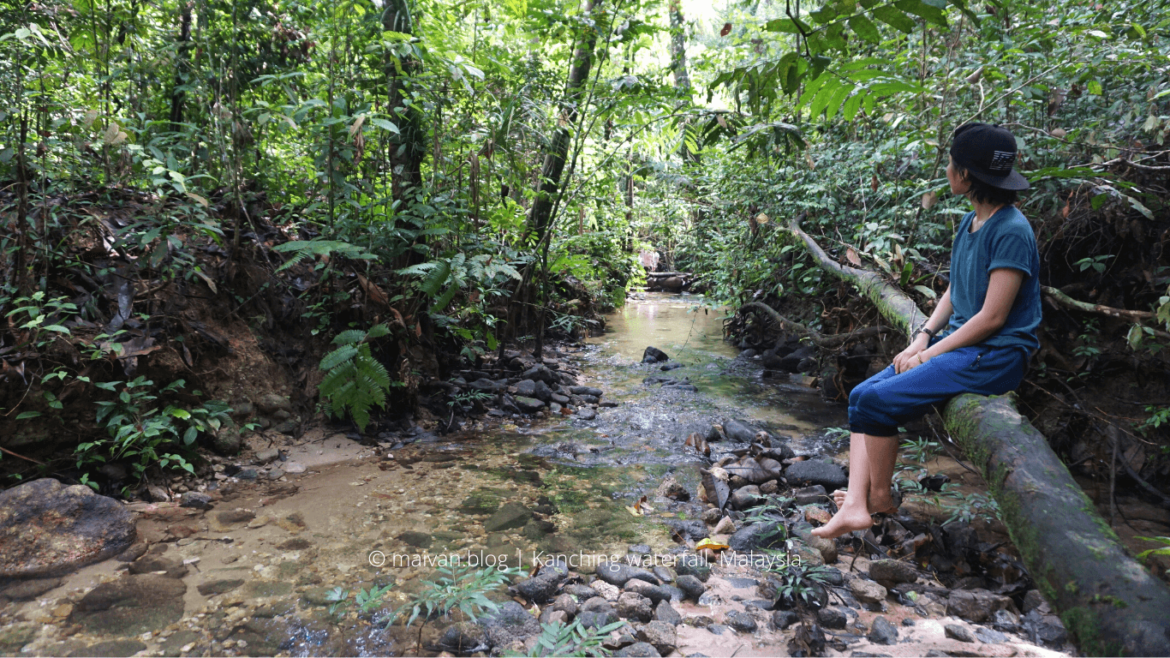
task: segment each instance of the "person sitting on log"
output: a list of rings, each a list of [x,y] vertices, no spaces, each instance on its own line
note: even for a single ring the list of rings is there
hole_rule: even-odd
[[[952,193],[967,196],[975,209],[964,216],[954,238],[951,260],[951,281],[928,320],[915,333],[909,346],[895,357],[892,365],[854,388],[849,397],[850,447],[848,489],[834,496],[840,509],[825,526],[815,529],[812,534],[831,539],[872,525],[871,514],[895,512],[890,488],[898,450],[898,428],[958,394],[1000,395],[1015,389],[1023,379],[1030,357],[1040,347],[1036,332],[1041,320],[1038,249],[1031,226],[1015,205],[1018,191],[1028,189],[1028,181],[1013,169],[1017,153],[1016,139],[1007,129],[982,123],[969,123],[955,130],[946,172]]]

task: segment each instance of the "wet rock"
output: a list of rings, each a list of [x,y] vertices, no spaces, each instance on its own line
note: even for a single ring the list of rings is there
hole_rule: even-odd
[[[1011,598],[976,588],[975,590],[952,590],[948,598],[946,613],[976,623],[982,623],[986,621],[998,610],[1009,609],[1012,605]]]
[[[539,576],[520,581],[515,586],[516,591],[520,593],[523,597],[535,603],[542,604],[552,598],[556,591],[558,583],[556,578]]]
[[[745,633],[753,633],[758,629],[758,625],[756,621],[749,613],[742,611],[732,611],[725,614],[725,619],[726,625],[737,631]]]
[[[180,619],[184,609],[183,597],[187,588],[181,580],[150,574],[132,575],[99,585],[84,596],[75,606],[69,618],[70,622],[79,624],[90,633],[122,635],[136,635],[146,632],[157,632]]]
[[[989,644],[1000,644],[1007,641],[1007,636],[1000,632],[982,627],[977,627],[974,633],[975,637],[979,639],[982,643]]]
[[[190,508],[206,510],[212,508],[212,499],[208,494],[196,492],[186,492],[181,495],[180,500],[180,506],[186,508]]]
[[[660,655],[667,655],[675,649],[677,644],[677,634],[675,625],[664,621],[650,621],[638,633],[637,638],[652,645]]]
[[[845,629],[848,619],[845,612],[840,607],[826,607],[817,612],[818,621],[824,627],[830,629]]]
[[[164,572],[160,574],[170,578],[181,578],[188,574],[188,567],[178,558],[171,558],[161,555],[147,555],[129,565],[128,572],[133,575]]]
[[[398,535],[397,539],[411,546],[419,548],[429,548],[433,541],[432,536],[426,533],[415,531],[408,531]]]
[[[875,618],[867,635],[867,639],[874,644],[887,645],[891,645],[896,643],[898,638],[898,631],[896,627],[888,621],[885,617],[880,616]]]
[[[739,529],[728,541],[729,547],[738,552],[748,552],[783,546],[787,537],[787,533],[782,523],[756,523]]]
[[[496,612],[481,618],[480,623],[486,632],[489,644],[494,647],[505,647],[516,641],[522,642],[531,636],[539,634],[541,630],[539,621],[514,601],[507,601]]]
[[[536,398],[536,381],[529,379],[521,381],[516,384],[516,394],[520,396],[524,396],[532,398]]]
[[[266,464],[274,461],[279,458],[279,450],[275,448],[268,448],[255,452],[255,462],[259,464]]]
[[[669,592],[657,586],[643,580],[635,578],[631,578],[623,586],[624,591],[636,593],[650,600],[652,604],[656,605],[660,602],[669,601],[671,597]]]
[[[17,623],[0,628],[0,651],[5,655],[18,655],[23,646],[33,641],[37,636],[40,628],[40,624],[30,623]]]
[[[594,589],[586,585],[578,583],[573,583],[565,586],[564,592],[576,597],[579,602],[584,602],[596,597],[602,596]]]
[[[615,609],[607,604],[605,607],[589,610],[584,610],[578,614],[578,618],[582,626],[588,628],[600,628],[614,623],[618,621],[618,615]]]
[[[730,506],[734,509],[740,510],[747,509],[760,505],[766,502],[766,498],[762,496],[759,487],[755,485],[748,485],[735,490],[732,494],[729,500]]]
[[[272,393],[267,393],[252,401],[260,411],[266,415],[273,415],[278,411],[283,410],[291,413],[293,409],[291,402],[285,397]]]
[[[792,493],[796,505],[800,506],[804,505],[825,503],[828,499],[827,492],[824,486],[818,484],[812,486],[794,490]]]
[[[913,565],[897,560],[883,559],[869,563],[869,577],[876,581],[889,589],[900,583],[912,583],[917,581],[918,573]]]
[[[642,363],[652,363],[663,362],[669,360],[669,356],[665,353],[657,348],[649,346],[645,349],[642,360]]]
[[[947,624],[944,626],[945,636],[949,638],[962,642],[969,643],[975,643],[975,637],[971,630],[964,626],[956,624]]]
[[[841,467],[822,460],[811,459],[805,461],[797,462],[789,466],[784,475],[791,485],[821,485],[828,493],[847,485],[848,479]]]
[[[683,592],[687,598],[697,602],[703,594],[707,590],[707,586],[694,575],[680,575],[675,583]]]
[[[662,655],[656,650],[654,646],[646,642],[638,642],[617,650],[612,655],[619,658],[657,658]]]
[[[652,573],[663,583],[669,583],[674,581],[677,576],[673,570],[668,567],[662,566],[656,566],[651,569]]]
[[[552,610],[564,612],[569,620],[575,617],[578,611],[578,606],[571,595],[562,592],[554,601],[551,608]]]
[[[799,616],[795,611],[789,610],[779,610],[772,613],[772,622],[775,628],[779,630],[785,630],[800,621]]]
[[[552,389],[543,381],[538,381],[535,385],[534,397],[547,403],[551,401],[553,394]]]
[[[676,560],[675,569],[680,578],[686,575],[692,576],[704,583],[708,580],[711,574],[711,568],[705,559],[695,554],[686,554],[681,556]]]
[[[612,602],[616,602],[621,592],[621,589],[600,579],[595,579],[590,585],[600,596],[605,601]]]
[[[515,403],[520,410],[525,413],[534,413],[541,410],[545,407],[545,403],[535,398],[518,395],[514,397]]]
[[[236,510],[224,511],[217,514],[216,519],[220,524],[226,526],[236,524],[249,522],[255,518],[255,514],[252,510],[238,509]]]
[[[582,420],[594,420],[596,417],[596,412],[592,409],[588,407],[580,407],[576,412],[576,417]]]
[[[657,488],[655,494],[659,497],[663,497],[684,502],[689,501],[691,497],[690,494],[684,486],[676,480],[673,474],[667,474]]]
[[[0,593],[0,595],[14,601],[20,601],[32,599],[42,595],[59,586],[62,582],[62,578],[45,578],[43,579],[36,579],[19,582],[9,586]]]
[[[226,593],[238,588],[244,584],[244,580],[240,579],[221,579],[203,583],[197,586],[197,589],[201,595],[208,597]]]
[[[707,527],[702,521],[692,520],[688,521],[668,519],[666,522],[676,534],[684,539],[689,539],[696,542],[708,537],[709,533]]]
[[[735,533],[737,529],[735,524],[730,517],[722,517],[714,528],[713,533],[717,535],[721,534],[730,535]]]
[[[301,599],[303,603],[312,606],[328,606],[335,602],[331,594],[333,588],[321,586],[307,588],[302,594]]]
[[[115,559],[122,562],[132,562],[136,560],[146,553],[147,549],[147,544],[144,542],[139,542],[134,544],[117,555]]]
[[[85,565],[112,557],[127,549],[134,542],[136,531],[132,514],[114,499],[99,495],[85,485],[65,486],[52,478],[42,478],[0,492],[0,578],[25,578],[73,571]]]
[[[241,480],[257,480],[259,476],[259,472],[258,469],[251,467],[246,467],[238,470],[233,476]]]
[[[672,607],[669,601],[663,600],[658,603],[655,607],[654,614],[654,620],[664,622],[673,626],[676,626],[682,622],[682,617],[680,613]]]
[[[1019,619],[1017,615],[1007,610],[996,610],[991,619],[992,627],[996,630],[1004,632],[1013,633],[1019,629]]]
[[[212,448],[221,455],[229,456],[238,454],[242,445],[242,438],[238,428],[233,424],[223,426],[213,435],[212,442]]]
[[[489,519],[484,522],[484,529],[488,532],[498,532],[504,530],[523,527],[532,517],[532,511],[517,503],[506,503],[499,508]]]
[[[487,646],[488,636],[483,627],[471,622],[461,622],[449,626],[443,633],[438,643],[443,650],[459,655],[470,655],[477,651],[481,651]]]
[[[1025,595],[1023,602],[1023,612],[1026,613],[1030,612],[1034,609],[1048,605],[1041,594],[1038,590],[1033,589],[1028,591]]]
[[[146,649],[146,645],[139,640],[128,638],[122,638],[100,642],[71,652],[67,656],[106,658],[130,656]]]
[[[167,656],[179,656],[183,655],[182,647],[191,644],[195,644],[203,639],[203,635],[200,631],[184,630],[180,630],[168,636],[162,640],[160,648],[161,653],[158,655]],[[202,652],[196,651],[192,652],[197,655]]]
[[[1038,609],[1034,609],[1026,614],[1022,620],[1022,624],[1028,636],[1033,641],[1038,641],[1050,646],[1061,647],[1067,640],[1067,632],[1059,617],[1041,614]]]
[[[860,601],[864,603],[880,603],[885,600],[888,594],[887,589],[875,582],[859,578],[854,578],[849,583],[850,592]]]
[[[718,635],[722,635],[729,632],[731,629],[727,626],[720,624],[712,623],[706,627],[707,631],[713,634]]]
[[[597,577],[603,581],[620,588],[632,579],[639,579],[651,584],[657,584],[657,579],[650,571],[618,562],[607,562],[597,566],[596,573]]]
[[[603,395],[603,391],[599,388],[584,386],[572,386],[569,390],[572,395],[586,395],[601,398]]]
[[[459,511],[465,514],[478,515],[485,515],[492,514],[498,510],[500,506],[500,498],[495,494],[483,491],[476,491],[464,499],[459,506]]]
[[[723,425],[723,429],[725,434],[729,440],[741,443],[750,443],[754,441],[756,435],[756,431],[740,421],[734,420],[728,420]]]
[[[491,393],[497,393],[502,391],[507,387],[503,381],[499,382],[486,378],[479,378],[467,384],[468,387],[482,392]]]
[[[633,619],[643,622],[647,622],[651,620],[654,612],[652,603],[649,599],[634,592],[628,591],[624,591],[619,597],[617,603],[617,609],[619,616],[629,619]]]

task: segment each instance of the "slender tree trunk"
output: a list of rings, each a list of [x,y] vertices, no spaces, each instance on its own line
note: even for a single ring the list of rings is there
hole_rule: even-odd
[[[571,129],[576,124],[581,110],[580,103],[585,91],[584,87],[590,72],[598,31],[592,26],[586,30],[574,52],[564,100],[558,121],[559,127],[544,158],[538,192],[529,215],[528,231],[535,232],[538,242],[543,240],[552,220],[552,211],[560,190],[562,174],[565,166],[572,137]],[[585,12],[588,16],[599,12],[601,0],[586,0]]]
[[[190,38],[192,14],[192,2],[182,2],[180,6],[180,29],[178,39],[178,56],[175,66],[175,73],[174,88],[172,92],[170,116],[170,128],[173,133],[179,131],[183,118],[184,105],[186,94],[181,88],[185,83],[190,71],[188,59],[190,47]]]
[[[418,104],[408,103],[412,76],[420,70],[421,64],[414,56],[407,55],[399,57],[397,67],[392,57],[386,64],[385,71],[388,83],[388,110],[400,132],[396,140],[391,143],[389,162],[391,170],[392,194],[396,200],[401,200],[400,209],[409,207],[408,195],[416,192],[422,183],[421,164],[426,151],[426,134]],[[384,30],[413,35],[414,21],[408,0],[388,0],[382,19],[382,26]]]
[[[686,52],[686,29],[685,22],[681,7],[681,0],[669,0],[668,8],[669,16],[671,40],[670,48],[671,64],[676,91],[690,103],[692,90],[687,63]],[[700,158],[698,153],[691,150],[684,138],[682,147],[684,160],[691,164],[700,164]]]

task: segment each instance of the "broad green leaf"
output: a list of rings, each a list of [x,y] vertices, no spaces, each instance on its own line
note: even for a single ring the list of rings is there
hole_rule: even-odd
[[[880,43],[880,33],[876,25],[867,17],[863,14],[857,14],[849,18],[848,23],[850,27],[858,36],[867,41],[874,44]]]
[[[873,16],[880,21],[898,30],[908,34],[914,32],[916,26],[915,21],[901,10],[889,5],[881,5],[874,8],[873,12]]]

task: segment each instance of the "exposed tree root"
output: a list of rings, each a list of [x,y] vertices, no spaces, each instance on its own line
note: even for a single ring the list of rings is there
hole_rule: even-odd
[[[1093,655],[1170,655],[1170,589],[1127,554],[1113,531],[1096,512],[1092,504],[1045,439],[1015,408],[1012,396],[990,398],[966,394],[950,400],[943,413],[944,423],[968,459],[977,465],[987,481],[1013,539],[1034,581],[1059,613],[1083,652]],[[907,332],[925,317],[909,297],[874,273],[841,265],[829,257],[813,239],[793,224],[790,229],[801,239],[821,267],[858,287],[890,322]]]
[[[841,334],[827,335],[810,328],[803,324],[789,319],[763,303],[755,302],[750,302],[741,306],[740,311],[761,311],[788,330],[808,337],[816,346],[824,348],[836,348],[850,340],[863,338],[893,331],[891,328],[883,326],[868,327],[857,331]]]

